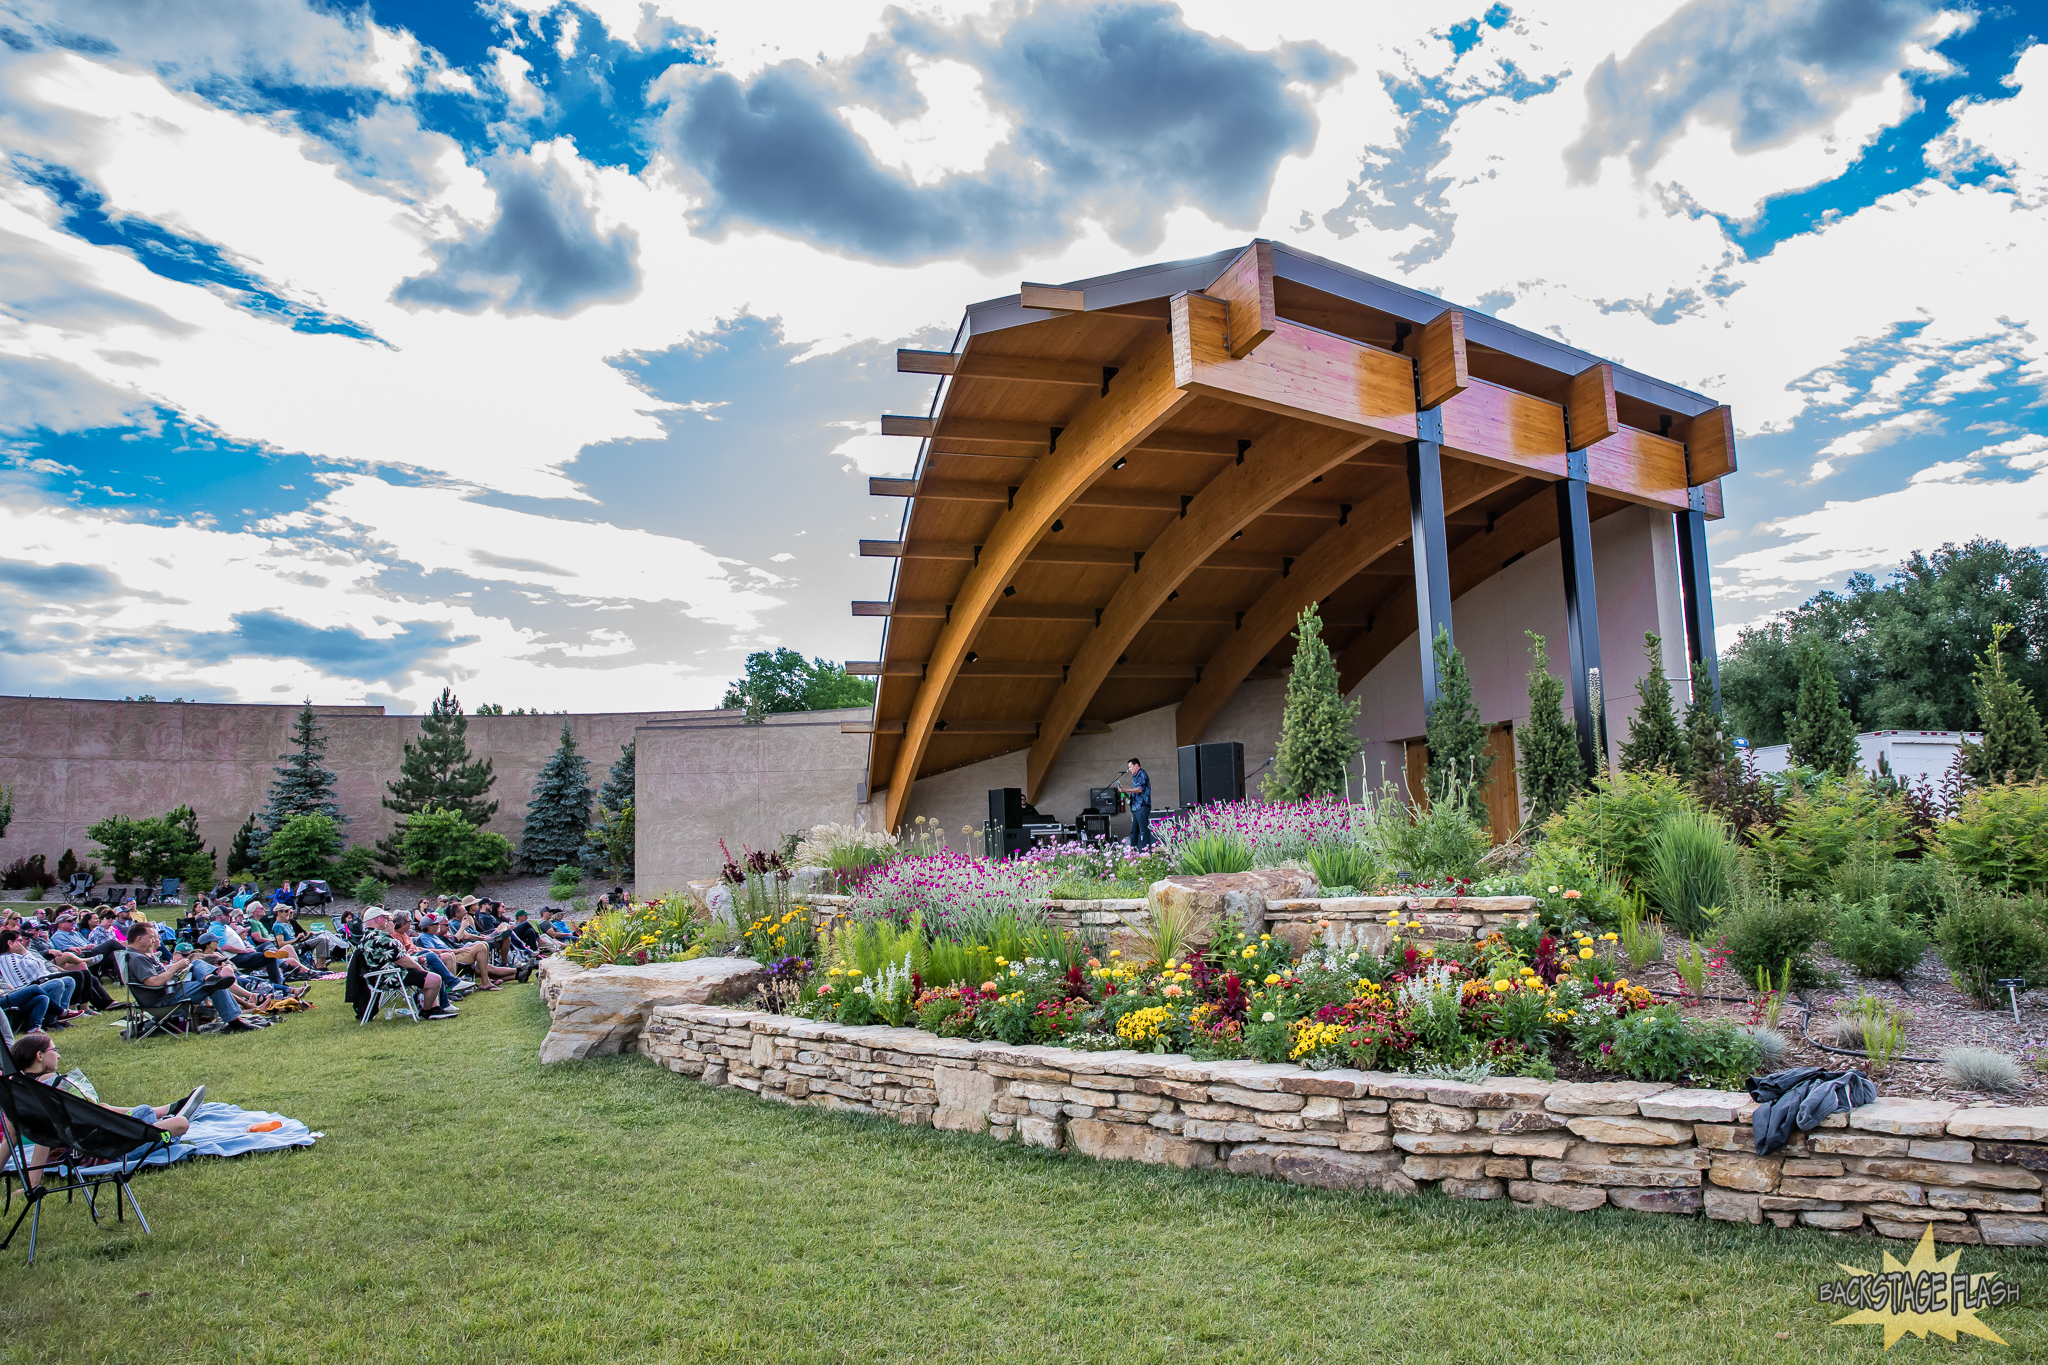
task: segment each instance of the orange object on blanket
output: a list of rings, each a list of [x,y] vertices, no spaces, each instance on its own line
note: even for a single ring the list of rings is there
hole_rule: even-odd
[[[251,1125],[247,1131],[254,1133],[268,1132],[278,1130],[283,1126],[281,1121],[274,1120]]]

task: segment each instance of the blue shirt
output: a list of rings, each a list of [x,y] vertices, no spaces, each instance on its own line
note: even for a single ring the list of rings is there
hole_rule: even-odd
[[[65,929],[57,931],[51,935],[50,942],[54,948],[69,952],[76,952],[93,946],[86,936],[74,930]]]
[[[1151,794],[1149,774],[1141,766],[1131,780],[1135,789],[1131,798],[1132,807],[1144,806],[1149,807]]]

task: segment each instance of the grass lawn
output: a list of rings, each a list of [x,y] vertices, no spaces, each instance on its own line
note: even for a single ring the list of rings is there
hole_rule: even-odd
[[[320,984],[317,1009],[263,1033],[128,1045],[96,1021],[58,1035],[67,1065],[81,1065],[109,1101],[164,1103],[204,1080],[212,1097],[289,1113],[328,1135],[312,1149],[229,1161],[192,1161],[137,1181],[156,1234],[94,1230],[81,1208],[46,1210],[37,1266],[27,1270],[22,1240],[0,1257],[0,1362],[377,1362],[779,1360],[1703,1361],[1880,1359],[1878,1328],[1833,1327],[1813,1291],[1838,1258],[1876,1270],[1874,1242],[1623,1213],[1540,1215],[1443,1199],[1340,1195],[1218,1175],[1096,1163],[707,1090],[635,1056],[539,1069],[534,1059],[547,1019],[532,987],[471,1000],[451,1023],[352,1025],[333,982]],[[2023,1305],[1984,1314],[2012,1346],[1901,1343],[1895,1351],[2048,1360],[2048,1253],[1964,1249],[1964,1270],[1995,1270],[2023,1284]]]

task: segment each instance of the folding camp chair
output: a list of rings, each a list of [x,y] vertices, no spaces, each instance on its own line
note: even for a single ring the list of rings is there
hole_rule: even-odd
[[[145,1235],[151,1230],[128,1181],[154,1147],[171,1140],[158,1127],[55,1087],[11,1075],[0,1076],[0,1111],[9,1126],[10,1180],[5,1187],[7,1208],[18,1185],[26,1204],[0,1243],[0,1251],[9,1246],[24,1220],[30,1221],[29,1264],[33,1265],[42,1204],[54,1193],[83,1193],[95,1225],[99,1225],[95,1191],[103,1184],[115,1185],[117,1223],[125,1220],[124,1204],[134,1208]],[[31,1150],[38,1145],[53,1152],[40,1166],[30,1167]],[[31,1174],[40,1175],[41,1180],[31,1184]]]
[[[405,982],[405,970],[394,961],[379,969],[364,968],[362,972],[364,983],[369,993],[368,1005],[359,1014],[359,1025],[366,1023],[383,1011],[420,1022],[423,1008],[419,995]]]
[[[137,1041],[159,1033],[174,1037],[187,1036],[197,1028],[199,1010],[212,1008],[205,998],[170,999],[156,1004],[143,1004],[129,978],[128,953],[122,952],[113,955],[120,983],[127,992],[124,1040]]]

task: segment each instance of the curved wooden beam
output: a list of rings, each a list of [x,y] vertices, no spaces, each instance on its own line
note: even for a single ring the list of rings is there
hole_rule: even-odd
[[[1279,441],[1262,442],[1248,450],[1245,463],[1228,467],[1197,494],[1184,513],[1144,551],[1138,565],[1103,608],[1099,623],[1075,656],[1046,713],[1045,723],[1027,758],[1026,799],[1035,803],[1046,777],[1085,710],[1128,645],[1192,571],[1228,542],[1231,536],[1280,499],[1341,464],[1371,442],[1352,433],[1331,428],[1306,427]]]
[[[930,654],[925,676],[915,695],[891,772],[885,826],[892,831],[899,825],[939,715],[973,639],[1006,585],[1055,520],[1091,482],[1196,396],[1177,387],[1171,335],[1163,333],[1146,343],[1133,359],[1122,365],[1109,389],[1063,430],[1057,450],[1039,459],[1016,492],[1014,500],[984,542],[980,561],[969,573],[954,597],[951,613]]]
[[[1202,677],[1179,706],[1176,718],[1177,745],[1195,744],[1259,660],[1294,627],[1302,609],[1335,591],[1369,564],[1410,537],[1410,514],[1404,478],[1394,474],[1377,490],[1368,506],[1352,513],[1347,523],[1329,530],[1296,560],[1290,575],[1272,586],[1245,614],[1239,628],[1204,666]],[[1521,474],[1446,458],[1444,474],[1445,513],[1461,509],[1515,482]]]

